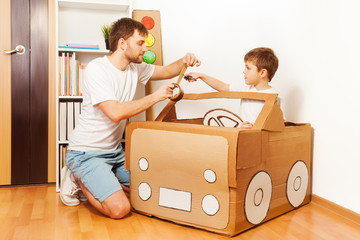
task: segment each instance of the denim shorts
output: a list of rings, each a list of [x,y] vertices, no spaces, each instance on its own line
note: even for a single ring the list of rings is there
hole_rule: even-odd
[[[124,168],[125,160],[125,153],[120,145],[116,150],[110,151],[94,150],[83,152],[68,150],[66,157],[66,163],[72,174],[82,182],[87,189],[91,192],[94,197],[102,203],[107,198],[114,193],[122,189],[120,183],[129,187],[129,171]]]

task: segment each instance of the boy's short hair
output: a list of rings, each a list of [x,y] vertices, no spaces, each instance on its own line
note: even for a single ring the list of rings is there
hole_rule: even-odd
[[[268,73],[268,77],[269,81],[270,82],[277,70],[279,63],[279,61],[274,52],[272,49],[263,47],[259,47],[261,48],[256,48],[251,50],[245,55],[244,60],[246,62],[250,62],[255,65],[258,69],[259,72],[262,69],[266,69]]]
[[[149,33],[145,26],[141,23],[137,21],[130,18],[121,18],[112,24],[109,36],[109,44],[110,52],[114,52],[117,50],[117,46],[119,39],[124,38],[122,39],[126,40],[133,35],[135,30],[138,30],[140,34],[145,36]]]

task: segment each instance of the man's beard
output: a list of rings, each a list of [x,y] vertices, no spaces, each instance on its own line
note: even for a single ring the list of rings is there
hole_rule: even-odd
[[[126,55],[126,56],[129,61],[129,62],[136,63],[142,63],[144,61],[142,56],[136,56],[138,57],[132,56]]]

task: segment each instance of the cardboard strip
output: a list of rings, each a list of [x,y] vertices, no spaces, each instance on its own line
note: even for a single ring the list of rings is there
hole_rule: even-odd
[[[177,83],[177,84],[181,84],[180,83],[187,69],[187,65],[185,64],[184,64],[179,76]]]
[[[164,119],[174,106],[176,102],[174,101],[169,101],[169,102],[159,114],[157,118],[154,120],[157,121],[162,122]]]
[[[222,92],[201,93],[199,94],[185,94],[183,99],[196,100],[200,99],[221,98],[245,99],[249,99],[258,100],[268,101],[274,104],[278,95],[278,94],[261,93],[251,92],[242,92],[228,91],[224,91]]]

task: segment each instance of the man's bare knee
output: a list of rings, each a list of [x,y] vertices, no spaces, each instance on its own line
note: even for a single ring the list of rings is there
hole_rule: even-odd
[[[116,219],[119,219],[124,217],[129,214],[131,207],[129,202],[125,203],[127,204],[123,204],[119,205],[116,207],[111,208],[109,212],[109,217]]]
[[[130,203],[123,190],[121,190],[117,192],[108,197],[102,204],[108,216],[116,219],[125,217],[130,211],[131,208]]]

